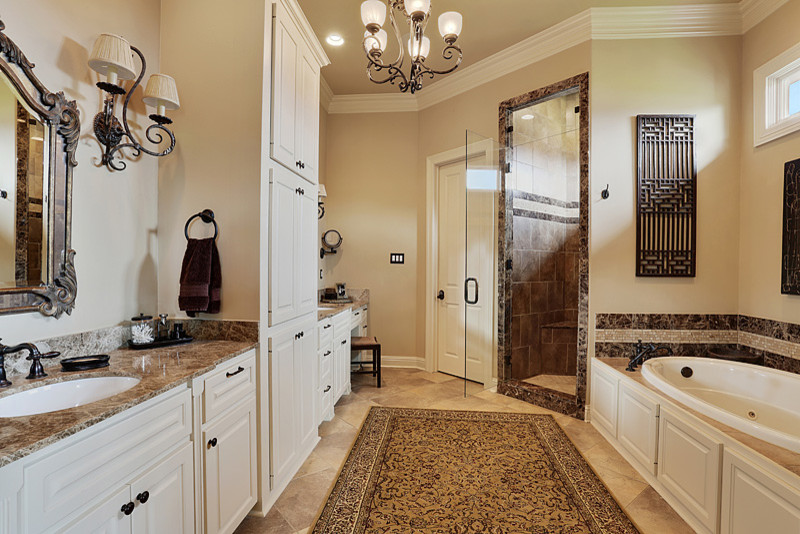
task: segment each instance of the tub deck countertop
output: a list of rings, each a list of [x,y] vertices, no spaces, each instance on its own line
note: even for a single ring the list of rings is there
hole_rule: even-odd
[[[120,394],[78,407],[42,414],[9,418],[0,418],[0,467],[4,466],[124,411],[160,394],[213,370],[217,365],[255,348],[257,344],[250,342],[226,341],[195,341],[188,344],[151,350],[120,349],[109,352],[110,367],[88,371],[66,373],[49,369],[47,378],[31,381],[19,374],[8,376],[13,385],[0,391],[2,397],[35,387],[82,378],[106,376],[126,376],[140,378],[139,384]]]
[[[676,400],[649,383],[641,374],[641,367],[632,373],[624,370],[630,361],[626,358],[596,358],[594,360],[599,361],[628,378],[632,379],[646,388],[656,393],[660,396],[668,398],[670,402],[674,404],[733,439],[741,443],[775,463],[800,477],[800,454],[777,445],[772,444],[739,430],[733,428],[695,410]]]

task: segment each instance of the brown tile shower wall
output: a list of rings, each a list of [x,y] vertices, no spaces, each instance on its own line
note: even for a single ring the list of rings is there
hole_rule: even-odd
[[[541,374],[574,375],[576,371],[577,351],[578,279],[578,225],[564,220],[548,220],[529,213],[514,215],[513,222],[514,241],[512,279],[512,378],[525,378]]]

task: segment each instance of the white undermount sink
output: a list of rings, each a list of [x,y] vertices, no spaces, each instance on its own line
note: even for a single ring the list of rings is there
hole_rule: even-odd
[[[58,411],[85,405],[113,396],[128,390],[140,383],[140,378],[126,377],[91,377],[46,385],[29,389],[4,397],[0,398],[0,417],[19,417]]]

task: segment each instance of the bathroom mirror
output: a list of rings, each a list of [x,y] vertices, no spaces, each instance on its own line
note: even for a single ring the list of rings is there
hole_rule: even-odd
[[[62,92],[51,93],[33,72],[34,65],[5,33],[5,24],[0,20],[0,162],[0,314],[34,312],[56,317],[72,311],[77,288],[70,237],[71,215],[71,181],[80,126],[76,102],[67,100]]]

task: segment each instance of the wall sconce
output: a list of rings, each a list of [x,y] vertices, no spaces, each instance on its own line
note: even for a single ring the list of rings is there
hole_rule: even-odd
[[[322,219],[324,217],[325,213],[324,200],[327,196],[326,188],[324,184],[319,184],[318,197],[318,219]]]
[[[97,86],[108,94],[104,101],[103,110],[94,117],[94,131],[98,140],[105,148],[102,161],[110,170],[124,170],[127,164],[121,159],[115,159],[116,152],[124,148],[131,148],[135,157],[143,152],[158,157],[171,153],[175,146],[175,135],[165,126],[173,122],[166,115],[166,110],[178,110],[180,106],[175,80],[171,77],[163,74],[152,74],[145,88],[143,101],[146,105],[157,108],[155,113],[148,116],[154,123],[147,128],[145,133],[147,140],[155,145],[161,144],[164,139],[162,132],[169,136],[170,145],[161,152],[150,150],[142,146],[132,135],[127,120],[127,112],[131,97],[143,79],[146,68],[146,63],[143,55],[139,49],[129,44],[127,40],[117,35],[104,33],[99,36],[94,45],[88,64],[96,72],[107,77],[105,81],[98,82]],[[116,98],[121,95],[125,95],[122,111],[122,123],[115,116]],[[128,92],[120,85],[119,80],[128,80],[136,78]],[[140,70],[137,76],[133,60],[133,52],[139,57],[141,64]],[[129,142],[122,143],[124,137]]]

